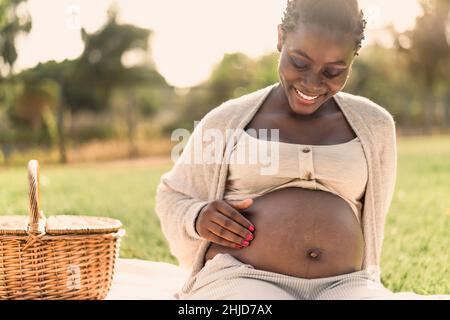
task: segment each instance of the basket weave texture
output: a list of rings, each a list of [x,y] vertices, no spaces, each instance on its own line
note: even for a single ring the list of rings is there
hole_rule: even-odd
[[[104,299],[109,292],[114,274],[115,263],[119,255],[121,238],[125,233],[119,220],[102,217],[70,216],[57,216],[46,218],[39,208],[39,163],[35,160],[31,160],[28,165],[29,191],[29,216],[6,216],[0,217],[0,299]]]

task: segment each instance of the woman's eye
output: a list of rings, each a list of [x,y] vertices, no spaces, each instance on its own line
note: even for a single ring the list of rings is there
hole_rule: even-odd
[[[301,61],[291,57],[291,60],[295,67],[299,68],[300,69],[305,69],[308,65],[308,64],[301,62]]]
[[[322,73],[328,78],[332,78],[336,77],[340,75],[345,71],[341,70],[326,70]]]

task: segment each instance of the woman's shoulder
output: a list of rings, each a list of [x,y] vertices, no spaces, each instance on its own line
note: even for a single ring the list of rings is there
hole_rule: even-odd
[[[380,105],[372,100],[366,97],[345,92],[340,92],[336,94],[336,96],[340,102],[345,104],[350,108],[348,109],[354,110],[359,113],[368,120],[386,123],[395,124],[394,118],[392,114],[384,107]]]

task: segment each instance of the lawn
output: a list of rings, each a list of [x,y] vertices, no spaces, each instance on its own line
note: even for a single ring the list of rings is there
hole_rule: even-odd
[[[428,138],[399,138],[398,145],[399,154],[398,175],[396,190],[386,226],[382,260],[382,281],[390,289],[396,291],[412,291],[422,294],[450,294],[450,136],[442,137]],[[170,255],[167,242],[161,232],[158,220],[154,212],[155,196],[156,187],[161,174],[171,168],[170,160],[164,163],[142,163],[102,164],[59,166],[41,166],[41,205],[46,215],[65,214],[108,216],[120,219],[128,232],[121,245],[121,258],[136,258],[177,263],[175,258]],[[27,181],[26,168],[0,168],[0,215],[15,214],[25,215],[27,211]]]

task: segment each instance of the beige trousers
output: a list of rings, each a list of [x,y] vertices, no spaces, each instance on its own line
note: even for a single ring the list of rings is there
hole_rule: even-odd
[[[347,299],[380,299],[397,300],[436,299],[436,297],[419,295],[412,292],[393,293],[382,285],[379,281],[375,280],[367,270],[363,270],[356,272],[333,277],[310,279],[299,278],[277,273],[256,269],[251,265],[245,264],[228,254],[219,253],[212,259],[207,261],[205,265],[190,281],[186,282],[181,291],[175,294],[176,299],[189,300],[324,300]]]

